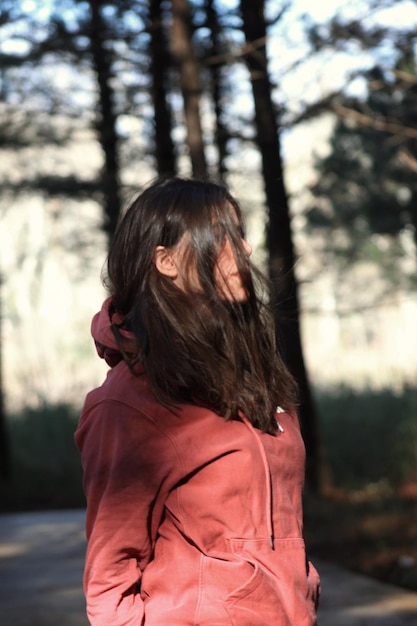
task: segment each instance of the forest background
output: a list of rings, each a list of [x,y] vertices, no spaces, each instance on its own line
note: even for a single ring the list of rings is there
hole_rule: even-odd
[[[301,1],[215,0],[125,0],[109,2],[101,0],[0,0],[0,44],[1,394],[0,428],[1,510],[83,506],[79,461],[71,438],[86,391],[100,383],[106,368],[96,357],[87,329],[105,294],[99,279],[108,244],[123,208],[136,190],[157,175],[210,177],[225,183],[242,203],[257,261],[269,275],[283,352],[301,387],[300,419],[307,450],[306,534],[314,552],[376,575],[417,589],[416,473],[417,469],[417,273],[417,83],[416,60],[417,4],[414,0],[365,0],[310,3]]]

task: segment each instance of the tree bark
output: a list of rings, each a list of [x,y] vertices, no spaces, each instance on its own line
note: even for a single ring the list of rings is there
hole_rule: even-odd
[[[304,361],[301,339],[298,288],[294,270],[295,256],[290,219],[288,198],[284,181],[278,116],[274,108],[265,44],[266,38],[266,29],[263,0],[241,0],[240,5],[244,32],[249,51],[245,59],[249,71],[254,101],[257,142],[262,158],[262,168],[269,219],[267,229],[267,247],[269,255],[269,273],[273,288],[272,299],[276,313],[279,345],[287,365],[299,384],[301,395],[300,420],[307,453],[307,483],[314,491],[323,491],[327,486],[328,479],[319,434],[318,417]]]
[[[220,41],[221,27],[213,0],[206,0],[205,4],[207,24],[210,32],[211,40],[211,44],[207,66],[211,77],[211,91],[215,115],[215,142],[218,153],[218,176],[220,181],[224,181],[227,172],[226,159],[228,153],[227,146],[229,135],[227,127],[224,123],[225,114],[222,99],[223,95],[222,88],[222,63],[213,59],[221,58],[221,46]]]
[[[180,86],[184,104],[184,111],[187,139],[186,139],[191,161],[193,177],[207,178],[207,164],[205,155],[200,108],[201,90],[199,70],[199,66],[193,49],[190,6],[188,0],[172,0],[172,48],[173,56],[179,72]]]
[[[114,105],[114,93],[111,85],[112,71],[112,53],[105,44],[107,39],[106,32],[108,28],[102,15],[101,10],[105,3],[100,0],[89,0],[90,11],[89,37],[93,66],[96,73],[99,93],[98,114],[96,125],[99,140],[104,156],[104,164],[101,175],[101,184],[103,195],[104,222],[103,227],[110,240],[115,231],[121,210],[121,200],[119,174],[118,146],[119,142],[116,127],[117,118]]]
[[[154,128],[156,168],[159,176],[164,177],[173,177],[176,173],[176,160],[174,144],[172,138],[172,114],[167,95],[167,71],[171,65],[171,61],[163,26],[162,11],[162,0],[152,0],[149,4],[150,56],[151,95],[154,108]]]
[[[0,477],[5,480],[11,479],[11,469],[10,448],[6,417],[4,402],[3,375],[3,366],[2,357],[3,353],[2,328],[2,321],[1,308],[0,311]],[[2,308],[2,285],[3,281],[0,274],[0,305]]]

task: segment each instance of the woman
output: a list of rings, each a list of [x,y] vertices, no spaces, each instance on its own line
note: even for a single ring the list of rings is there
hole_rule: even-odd
[[[88,616],[93,626],[231,626],[310,626],[316,623],[315,610],[318,592],[318,575],[306,558],[303,540],[301,499],[304,468],[304,450],[294,409],[296,394],[294,382],[277,353],[271,313],[262,300],[261,278],[250,262],[251,248],[245,240],[240,205],[224,188],[213,183],[178,179],[154,182],[134,200],[119,225],[109,251],[107,285],[111,295],[91,323],[98,352],[111,367],[104,385],[88,394],[75,438],[82,457],[87,505],[87,549],[85,577]]]

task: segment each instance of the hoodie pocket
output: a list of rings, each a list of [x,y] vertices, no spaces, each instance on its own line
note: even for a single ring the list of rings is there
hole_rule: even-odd
[[[272,551],[268,540],[229,540],[234,556],[252,567],[252,574],[246,581],[229,594],[226,600],[225,607],[233,626],[270,626],[275,623],[284,626],[292,626],[284,607],[278,588],[277,582],[267,568],[260,566],[258,559],[254,558],[253,553],[267,551]]]
[[[236,593],[250,593],[258,584],[257,570],[258,566],[254,563],[247,561],[228,552],[209,556],[201,555],[200,561],[199,584],[199,599],[194,623],[200,626],[211,626],[221,624],[233,625],[225,607],[226,599]]]

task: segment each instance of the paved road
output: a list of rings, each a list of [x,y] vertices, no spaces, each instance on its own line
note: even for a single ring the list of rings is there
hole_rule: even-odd
[[[87,626],[81,582],[85,547],[84,532],[84,511],[65,511],[4,515],[0,516],[0,626]],[[328,563],[317,563],[322,579],[323,590],[319,614],[319,626],[417,626],[417,593],[408,592],[393,586],[380,583],[366,577],[353,574]]]

